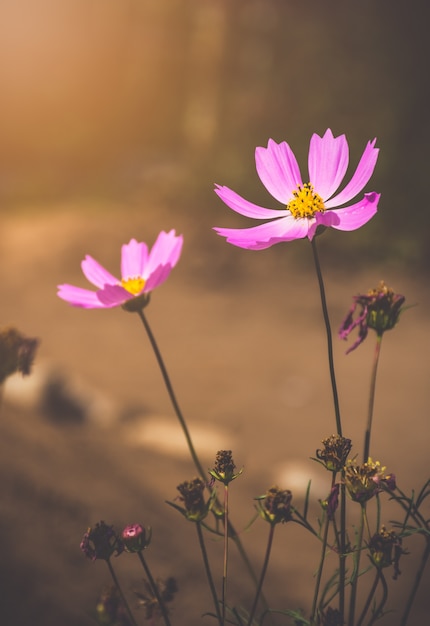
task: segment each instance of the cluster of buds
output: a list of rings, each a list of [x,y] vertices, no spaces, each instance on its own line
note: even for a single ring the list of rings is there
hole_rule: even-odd
[[[16,328],[7,328],[0,331],[0,384],[4,382],[8,377],[19,371],[23,376],[30,375],[31,369],[39,342],[38,339],[25,337]]]
[[[317,460],[325,466],[327,470],[335,473],[341,471],[344,467],[348,456],[351,450],[352,446],[351,440],[339,435],[333,435],[322,440],[323,447],[325,448],[316,450],[316,454]]]
[[[318,626],[344,626],[344,622],[340,611],[329,606],[326,610],[319,612],[318,617]]]
[[[232,459],[232,450],[221,450],[217,452],[214,468],[208,471],[212,478],[227,485],[243,473],[243,467],[239,472],[235,473],[236,466]]]
[[[385,474],[386,468],[381,466],[378,461],[374,462],[369,456],[368,462],[358,465],[353,461],[348,461],[345,467],[344,479],[349,494],[352,500],[362,504],[384,489],[387,489],[391,491],[395,489],[396,483],[394,474]]]
[[[267,491],[265,495],[256,498],[257,502],[257,508],[258,512],[263,519],[273,525],[280,523],[284,523],[290,520],[292,515],[291,507],[292,495],[291,490],[280,490],[277,486],[273,486]]]
[[[123,543],[115,531],[112,525],[107,525],[103,520],[92,527],[88,528],[80,544],[80,548],[89,559],[94,561],[98,559],[109,561],[111,557],[115,552],[117,557],[124,549]]]
[[[392,329],[397,324],[405,298],[403,295],[394,293],[392,289],[387,287],[382,280],[378,287],[369,291],[367,294],[359,294],[353,298],[354,302],[339,330],[339,337],[345,341],[348,336],[354,329],[358,327],[358,337],[354,344],[348,349],[347,354],[353,350],[364,341],[367,336],[369,328],[374,330],[380,338],[385,331]],[[359,307],[358,316],[354,319],[355,310]]]
[[[383,525],[380,532],[373,535],[368,545],[371,560],[378,569],[386,568],[393,565],[394,569],[393,578],[395,581],[400,574],[399,563],[400,558],[403,553],[402,546],[402,539],[393,531],[387,531]]]

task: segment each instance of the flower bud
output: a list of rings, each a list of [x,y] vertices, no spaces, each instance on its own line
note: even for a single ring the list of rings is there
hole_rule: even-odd
[[[257,498],[257,509],[261,517],[266,521],[273,525],[280,523],[280,522],[285,523],[291,519],[291,506],[292,494],[290,490],[280,490],[277,486],[273,486],[268,490],[264,496]]]
[[[150,545],[151,537],[151,529],[149,528],[147,534],[144,527],[140,524],[133,524],[125,527],[122,532],[121,536],[124,547],[127,552],[132,553],[140,552]]]

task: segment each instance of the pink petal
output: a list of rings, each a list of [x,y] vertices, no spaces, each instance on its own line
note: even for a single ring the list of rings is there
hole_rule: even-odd
[[[310,183],[314,186],[315,191],[325,200],[331,197],[333,193],[337,190],[345,175],[348,166],[349,154],[348,143],[344,134],[335,138],[329,128],[322,138],[314,133],[311,139],[308,158],[309,178]]]
[[[91,256],[87,255],[81,264],[82,270],[87,280],[97,287],[100,288],[104,287],[105,284],[115,284],[119,281],[94,259]]]
[[[66,284],[58,285],[58,296],[73,306],[85,308],[103,308],[104,306],[97,297],[96,292]]]
[[[236,212],[242,215],[256,219],[268,219],[277,218],[289,215],[290,212],[286,210],[272,209],[268,209],[249,202],[240,196],[228,187],[216,185],[215,193],[219,196],[224,203]]]
[[[326,208],[332,208],[340,206],[349,201],[361,192],[370,179],[376,166],[376,162],[378,157],[379,149],[375,148],[376,138],[373,141],[368,143],[352,178],[346,187],[336,196],[325,203]]]
[[[267,148],[257,147],[255,151],[256,166],[257,172],[262,183],[273,197],[285,205],[291,200],[293,191],[300,185],[302,185],[302,180],[299,167],[295,156],[288,144],[285,142],[278,144],[270,138]]]
[[[157,287],[161,285],[167,279],[170,274],[172,269],[172,265],[168,264],[166,265],[159,265],[151,274],[145,284],[143,292],[147,293],[153,290]]]
[[[251,249],[264,249],[283,241],[290,241],[296,239],[305,237],[308,233],[309,228],[312,224],[312,220],[304,219],[296,219],[289,215],[289,216],[254,227],[245,229],[239,229],[217,228],[214,229],[218,234],[227,238],[227,242],[242,248]]]
[[[121,275],[123,279],[134,278],[141,277],[148,255],[148,249],[146,244],[137,242],[135,239],[131,239],[129,243],[122,246],[121,257]]]
[[[350,231],[358,229],[370,220],[376,213],[380,194],[373,192],[366,195],[361,201],[353,205],[331,211],[327,211],[321,214],[322,217],[320,222],[326,225],[342,231]]]
[[[120,285],[107,285],[102,289],[95,293],[102,306],[112,308],[110,307],[120,306],[125,302],[133,298],[134,296]]]
[[[149,254],[146,266],[145,265],[143,277],[148,280],[152,273],[161,265],[169,265],[173,268],[178,261],[182,249],[183,241],[183,236],[176,236],[175,231],[171,230],[168,234],[162,230],[159,234]]]

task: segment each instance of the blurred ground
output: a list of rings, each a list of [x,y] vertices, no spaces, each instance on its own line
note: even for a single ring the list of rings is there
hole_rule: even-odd
[[[201,625],[201,613],[210,606],[192,527],[163,503],[175,497],[177,484],[195,475],[139,319],[122,311],[85,311],[69,307],[55,296],[57,283],[66,282],[86,286],[78,262],[89,252],[115,274],[119,265],[119,246],[133,236],[152,242],[159,230],[174,228],[186,236],[183,256],[167,283],[154,293],[147,315],[158,340],[204,465],[210,466],[218,449],[232,449],[237,465],[245,467],[244,475],[232,485],[232,511],[237,528],[245,527],[253,512],[252,499],[274,483],[292,490],[298,506],[312,476],[314,499],[327,495],[328,479],[310,459],[322,438],[335,432],[318,292],[307,242],[302,241],[255,253],[232,248],[210,230],[207,216],[196,222],[190,212],[152,205],[149,214],[138,201],[129,206],[63,205],[49,211],[27,209],[8,214],[2,221],[0,278],[3,289],[1,321],[42,340],[33,376],[22,387],[14,380],[6,386],[0,421],[2,496],[1,512],[3,613],[7,626],[63,624],[73,626],[91,624],[86,614],[93,608],[100,587],[110,579],[102,563],[88,563],[79,551],[79,541],[87,526],[103,519],[120,527],[138,520],[153,527],[155,536],[148,557],[156,575],[177,577],[180,591],[172,613],[175,625]],[[404,491],[420,487],[428,476],[429,334],[427,277],[411,275],[395,266],[371,267],[355,271],[326,263],[326,286],[334,331],[349,307],[352,295],[376,285],[381,278],[417,306],[405,313],[397,329],[384,338],[376,401],[372,454],[396,474]],[[280,527],[265,593],[276,607],[307,607],[319,550],[299,527]],[[355,452],[361,453],[373,343],[371,336],[359,350],[345,357],[346,345],[334,339],[344,434],[353,439]],[[41,392],[41,380],[50,380],[81,402],[83,412],[69,411]],[[257,569],[262,560],[266,528],[258,521],[242,538]],[[248,580],[232,549],[232,597],[236,602],[247,601]],[[123,556],[117,562],[127,594],[142,577],[131,557]],[[421,545],[417,539],[409,541],[411,555],[403,560],[403,576],[394,584],[409,586]],[[430,607],[425,590],[429,577],[427,572],[411,625],[421,624]],[[209,542],[220,568],[220,544]],[[349,234],[326,233],[324,250],[332,238]],[[396,624],[395,618],[388,616],[384,624]]]

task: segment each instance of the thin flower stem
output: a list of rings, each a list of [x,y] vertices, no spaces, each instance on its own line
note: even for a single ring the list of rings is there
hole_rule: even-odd
[[[270,524],[270,528],[268,540],[265,557],[261,573],[260,578],[256,592],[253,605],[249,617],[248,622],[248,626],[251,626],[256,610],[262,589],[269,562],[276,524]]]
[[[226,597],[227,589],[227,580],[228,558],[229,520],[229,506],[228,497],[229,493],[228,484],[224,484],[224,545],[223,568],[222,591],[222,623],[224,626],[225,620]]]
[[[199,542],[200,548],[202,553],[204,564],[209,586],[212,596],[214,604],[215,611],[218,619],[219,626],[222,626],[223,620],[220,609],[219,602],[216,591],[211,571],[210,566],[203,535],[201,524],[200,522],[196,522],[196,526]]]
[[[381,348],[382,338],[383,334],[378,334],[376,343],[371,377],[368,410],[368,417],[365,435],[364,446],[363,462],[367,463],[369,457],[370,447],[370,442],[373,416],[375,395],[377,372]]]
[[[181,411],[163,359],[152,331],[142,309],[137,311],[147,333],[150,343],[155,355],[171,402],[186,439],[189,451],[195,466],[203,480],[207,482],[207,472],[205,472],[196,452],[184,417]],[[234,542],[249,574],[255,584],[257,584],[257,579],[252,566],[245,551],[241,541],[236,531],[229,520],[228,525],[229,535]]]
[[[420,565],[415,576],[414,583],[406,605],[400,622],[400,626],[406,626],[409,618],[410,612],[412,608],[420,583],[430,555],[430,538],[428,534],[425,538],[426,538],[426,547],[421,559]]]
[[[384,576],[382,570],[379,570],[379,578],[381,582],[383,589],[383,595],[381,600],[379,604],[373,612],[373,616],[367,625],[370,626],[382,615],[383,608],[387,601],[388,595],[388,587]]]
[[[316,243],[316,237],[314,237],[311,242],[315,267],[318,280],[323,315],[326,331],[329,368],[332,390],[337,432],[338,436],[342,436],[342,428],[339,401],[337,389],[334,361],[333,349],[332,334],[326,299],[324,284]],[[344,617],[345,589],[346,567],[346,502],[345,487],[342,483],[341,488],[340,517],[340,544],[339,567],[339,610],[342,621]]]
[[[325,521],[324,533],[322,546],[320,563],[318,569],[314,592],[313,602],[312,606],[310,622],[312,625],[315,624],[315,619],[319,592],[321,580],[325,559],[327,544],[327,540],[330,521],[328,514]]]
[[[314,237],[311,242],[314,260],[319,286],[322,308],[326,331],[330,375],[335,413],[337,432],[338,436],[342,436],[342,430],[339,403],[336,380],[334,364],[333,348],[331,327],[329,317],[325,293],[324,283],[316,245],[316,237]]]
[[[363,538],[363,534],[366,516],[366,509],[365,504],[361,504],[361,515],[358,539],[356,549],[355,547],[354,562],[354,569],[351,577],[352,581],[349,612],[348,626],[354,626],[354,620],[358,587],[359,571],[361,553],[361,549]]]
[[[377,570],[375,578],[371,588],[369,592],[368,597],[362,611],[360,616],[355,626],[361,626],[363,622],[372,600],[376,591],[380,578],[380,574],[379,570]]]
[[[141,550],[137,554],[146,574],[147,577],[153,592],[162,613],[164,621],[167,626],[171,626],[167,608],[159,592],[158,587],[153,577],[145,559]]]
[[[315,624],[315,618],[316,614],[318,597],[322,575],[325,559],[327,547],[327,543],[328,533],[330,522],[330,518],[327,511],[326,516],[322,546],[320,563],[318,569],[314,592],[313,602],[312,606],[310,622],[311,624]],[[331,488],[333,488],[335,483],[336,473],[333,473],[332,477],[332,481]]]
[[[136,622],[129,606],[120,585],[112,565],[109,559],[107,559],[106,562],[111,575],[115,585],[118,591],[120,596],[128,615],[131,622],[132,626],[137,626],[137,622]]]
[[[143,323],[163,377],[166,388],[175,412],[184,434],[193,462],[201,477],[205,482],[207,479],[207,472],[204,471],[194,447],[189,430],[178,403],[163,359],[152,331],[142,309],[138,310],[138,314]]]

